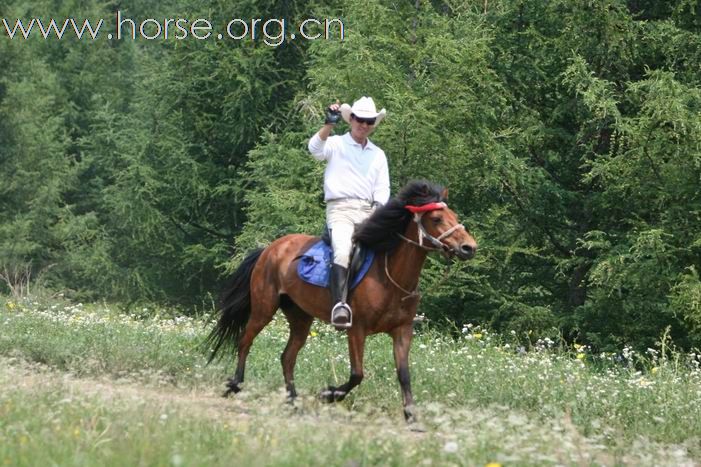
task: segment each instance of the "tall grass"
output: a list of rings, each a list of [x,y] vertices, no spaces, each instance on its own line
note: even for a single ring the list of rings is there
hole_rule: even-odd
[[[0,365],[7,367],[0,375],[0,462],[29,465],[60,464],[248,465],[257,464],[406,465],[410,463],[480,465],[491,463],[527,465],[560,464],[692,465],[701,458],[701,372],[697,355],[674,353],[665,348],[650,349],[643,356],[624,348],[619,355],[594,355],[586,348],[562,348],[549,341],[536,342],[526,352],[517,336],[499,337],[479,328],[465,327],[460,337],[450,337],[425,327],[416,333],[411,355],[412,383],[424,434],[413,433],[404,425],[389,337],[375,335],[367,341],[364,382],[341,405],[325,406],[314,397],[323,386],[344,382],[349,374],[346,337],[323,323],[316,323],[298,360],[295,380],[300,397],[295,406],[286,405],[279,357],[288,336],[284,317],[276,318],[255,341],[249,360],[243,392],[228,400],[219,398],[223,380],[234,371],[229,358],[206,367],[201,345],[212,324],[205,318],[172,317],[167,310],[145,310],[137,316],[123,314],[108,306],[0,300]]]

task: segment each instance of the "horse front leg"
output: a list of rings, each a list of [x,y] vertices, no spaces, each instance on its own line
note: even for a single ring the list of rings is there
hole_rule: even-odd
[[[358,327],[353,327],[348,330],[348,337],[350,360],[351,370],[350,377],[348,382],[338,387],[330,386],[321,391],[320,398],[325,402],[333,402],[342,401],[352,389],[360,384],[364,376],[363,371],[364,348],[366,336],[365,332]]]
[[[394,355],[397,374],[403,397],[403,407],[405,419],[408,423],[413,423],[417,421],[417,417],[414,410],[410,379],[409,364],[409,352],[413,334],[413,326],[410,324],[395,328],[391,333],[393,344]]]

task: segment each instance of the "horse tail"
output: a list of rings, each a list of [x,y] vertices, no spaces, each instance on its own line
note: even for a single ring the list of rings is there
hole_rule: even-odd
[[[213,361],[222,346],[229,343],[233,348],[233,352],[236,356],[239,342],[250,316],[251,310],[251,302],[250,283],[253,269],[264,250],[258,249],[248,254],[248,255],[232,275],[227,287],[223,290],[220,301],[218,322],[204,343],[212,350],[207,364]]]

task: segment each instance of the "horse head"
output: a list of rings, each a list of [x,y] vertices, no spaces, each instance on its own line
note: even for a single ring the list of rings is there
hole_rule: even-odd
[[[404,207],[413,214],[418,228],[418,245],[429,250],[440,250],[449,257],[456,256],[463,261],[473,258],[477,249],[477,243],[471,234],[459,221],[456,213],[448,207],[445,201],[447,197],[447,190],[443,190],[440,197],[440,201],[425,202],[417,205],[407,203]]]
[[[414,219],[418,227],[419,245],[429,249],[441,250],[449,257],[456,256],[463,261],[473,258],[477,249],[477,243],[471,234],[459,221],[455,212],[449,208],[445,202],[431,203],[421,206],[406,206],[414,215]],[[425,245],[426,241],[430,242],[430,246]]]

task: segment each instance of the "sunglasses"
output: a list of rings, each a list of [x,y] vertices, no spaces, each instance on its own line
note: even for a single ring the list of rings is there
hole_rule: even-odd
[[[356,115],[352,115],[353,119],[355,119],[358,123],[362,124],[364,123],[370,126],[374,126],[376,122],[376,118],[365,118],[357,117]]]

